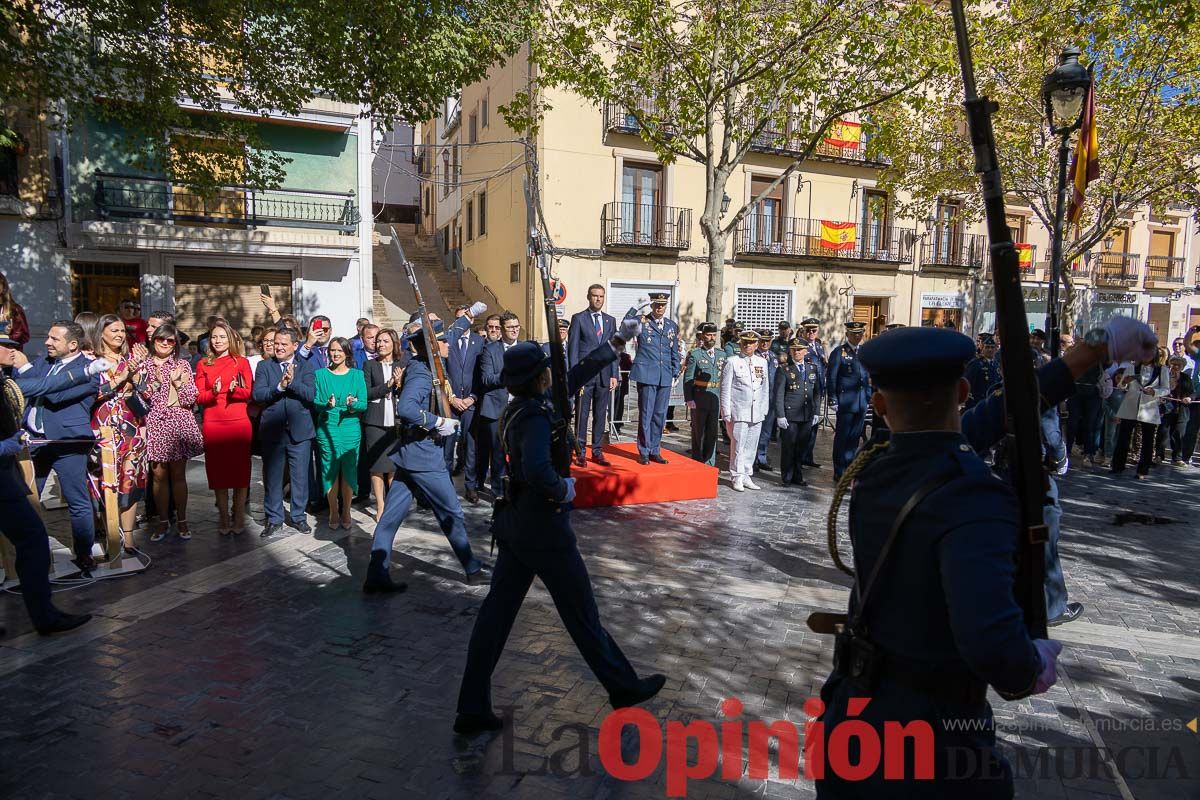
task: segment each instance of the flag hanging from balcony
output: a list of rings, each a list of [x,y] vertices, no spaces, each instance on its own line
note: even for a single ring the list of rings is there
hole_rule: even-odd
[[[1095,105],[1095,85],[1094,78],[1087,92],[1079,138],[1071,166],[1074,188],[1067,215],[1069,223],[1078,223],[1081,216],[1087,186],[1100,175]]]
[[[856,223],[820,220],[820,235],[822,248],[840,251],[853,250],[856,243]]]
[[[1033,267],[1033,249],[1031,244],[1027,243],[1016,243],[1015,246],[1018,256],[1019,269],[1023,271],[1032,271]]]
[[[860,146],[862,133],[861,124],[857,122],[853,122],[842,120],[835,120],[830,126],[827,135],[824,139],[825,144],[835,148],[850,149],[856,149]]]

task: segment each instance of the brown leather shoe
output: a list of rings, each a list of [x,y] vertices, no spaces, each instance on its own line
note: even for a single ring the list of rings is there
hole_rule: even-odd
[[[593,455],[592,460],[597,465],[606,467],[610,467],[612,466],[611,462],[606,459],[603,454],[597,454]]]

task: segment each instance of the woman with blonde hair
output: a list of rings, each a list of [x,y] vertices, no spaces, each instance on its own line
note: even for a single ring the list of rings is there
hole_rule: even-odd
[[[241,337],[224,321],[215,324],[209,333],[207,353],[197,367],[198,401],[204,410],[202,427],[204,440],[206,473],[209,486],[214,492],[219,515],[218,535],[243,534],[245,527],[245,511],[250,481],[252,427],[249,415],[253,378],[249,360],[242,355]],[[230,489],[233,493],[232,508],[229,502]]]
[[[117,314],[105,314],[98,319],[92,333],[95,354],[112,362],[114,366],[102,375],[97,401],[93,409],[92,427],[99,449],[108,449],[114,453],[117,471],[115,486],[105,483],[99,461],[94,464],[90,482],[93,495],[102,505],[106,489],[116,490],[118,496],[119,524],[124,546],[128,549],[134,548],[133,534],[136,518],[136,508],[145,491],[148,470],[144,421],[148,407],[137,391],[145,370],[148,352],[142,343],[129,348],[125,323]]]

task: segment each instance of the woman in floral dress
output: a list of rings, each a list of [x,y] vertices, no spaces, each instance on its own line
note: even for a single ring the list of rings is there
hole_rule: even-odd
[[[143,381],[139,390],[149,409],[145,419],[147,436],[146,452],[153,471],[154,500],[157,508],[166,510],[173,498],[177,517],[176,527],[180,539],[186,540],[191,538],[187,514],[188,489],[186,479],[187,461],[204,453],[203,439],[193,409],[197,399],[197,389],[190,364],[179,356],[180,345],[178,332],[173,324],[164,323],[155,330]],[[170,522],[164,517],[150,537],[152,542],[160,541],[168,533]]]
[[[133,537],[137,504],[142,498],[146,486],[147,470],[145,430],[142,421],[130,404],[145,365],[147,350],[142,344],[129,350],[124,322],[116,314],[105,314],[97,321],[92,338],[97,356],[109,359],[116,366],[102,375],[98,398],[93,410],[92,427],[99,449],[106,448],[115,453],[117,481],[115,486],[105,485],[97,449],[90,482],[92,493],[103,509],[104,489],[114,489],[118,492],[119,523],[123,544],[127,550],[134,547]]]

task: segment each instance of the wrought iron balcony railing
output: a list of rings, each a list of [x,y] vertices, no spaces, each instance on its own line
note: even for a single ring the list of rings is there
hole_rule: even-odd
[[[172,184],[166,179],[97,172],[95,176],[94,202],[99,219],[124,218],[221,225],[278,226],[325,229],[349,233],[355,231],[361,219],[353,192],[339,193],[292,189],[264,189],[235,185],[221,186],[206,194]]]
[[[660,120],[660,128],[665,134],[673,135],[675,131],[674,125],[669,122],[670,108],[664,102],[652,97],[640,97],[633,107],[611,102],[605,102],[603,110],[603,123],[605,132],[638,134],[642,126],[641,118]]]
[[[1091,265],[1095,282],[1099,284],[1130,286],[1136,284],[1139,278],[1139,256],[1135,254],[1122,252],[1103,252],[1094,254]]]
[[[924,244],[922,250],[922,268],[949,269],[978,269],[987,265],[989,253],[989,243],[986,235],[976,234],[956,234],[952,231],[934,230]]]
[[[870,152],[869,141],[857,123],[845,123],[849,128],[826,131],[826,136],[818,143],[811,156],[816,159],[865,164],[887,165],[891,163],[890,159],[877,153]],[[757,152],[790,156],[796,156],[803,152],[809,141],[809,128],[806,120],[799,114],[794,114],[789,117],[785,130],[766,129],[753,139],[750,149]]]
[[[610,202],[605,205],[602,214],[602,243],[604,247],[653,248],[684,250],[689,249],[692,224],[692,209],[624,202]]]
[[[785,217],[777,218],[749,214],[735,229],[734,248],[739,255],[788,258],[842,259],[886,263],[911,262],[915,230],[887,225]]]
[[[1146,282],[1154,282],[1176,284],[1182,285],[1184,281],[1185,265],[1185,259],[1181,257],[1157,256],[1147,256],[1146,263]]]

